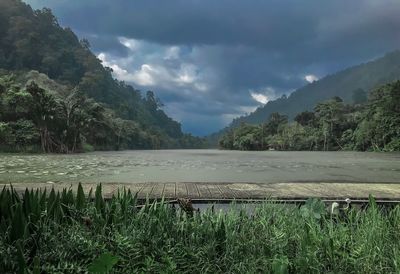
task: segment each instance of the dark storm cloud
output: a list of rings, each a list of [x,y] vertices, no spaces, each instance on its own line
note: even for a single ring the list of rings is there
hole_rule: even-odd
[[[87,0],[81,1],[59,0],[29,0],[36,9],[45,6],[52,8],[62,25],[70,26],[79,36],[88,38],[94,51],[104,60],[104,64],[113,67],[116,77],[131,83],[143,90],[153,89],[166,104],[166,111],[183,123],[184,128],[196,133],[208,133],[225,125],[231,118],[249,111],[259,105],[254,98],[259,101],[268,100],[287,94],[307,83],[305,78],[320,77],[352,65],[378,57],[389,51],[400,47],[400,0],[325,1],[271,0],[267,1],[255,0],[240,1],[230,0],[139,0],[135,1],[121,0]]]
[[[299,1],[294,0],[288,1],[231,1],[227,0],[217,1],[184,0],[170,1],[149,0],[145,1],[128,1],[124,0],[104,1],[95,0],[77,1],[38,1],[33,1],[35,6],[48,5],[54,8],[63,19],[63,22],[81,30],[135,37],[136,38],[171,44],[238,44],[257,44],[265,46],[276,45],[284,45],[299,39],[305,39],[312,34],[309,29],[298,29],[290,35],[285,35],[285,32],[291,31],[292,27],[299,25],[311,26],[316,23],[316,19],[307,15],[310,5],[304,5]],[[272,39],[278,35],[281,39]]]
[[[276,0],[269,1],[253,0],[243,1],[221,0],[217,1],[209,0],[179,0],[165,1],[155,0],[137,1],[117,0],[109,1],[103,0],[65,1],[33,0],[35,6],[47,5],[54,8],[65,24],[70,25],[77,29],[89,32],[132,37],[160,43],[175,44],[229,44],[240,44],[254,46],[259,46],[265,49],[272,49],[293,48],[300,45],[313,47],[317,46],[310,41],[317,39],[331,43],[329,37],[336,41],[344,38],[353,37],[362,41],[374,34],[380,37],[390,37],[397,28],[399,22],[399,4],[397,0],[387,1],[366,0],[360,1],[349,1],[345,0],[327,1],[312,0],[308,1],[288,0],[284,1]]]

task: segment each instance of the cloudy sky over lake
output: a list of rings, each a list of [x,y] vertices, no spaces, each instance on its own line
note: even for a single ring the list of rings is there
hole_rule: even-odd
[[[34,8],[50,7],[59,19],[61,25],[71,27],[81,38],[86,37],[90,42],[93,50],[103,64],[112,68],[116,78],[123,80],[144,91],[153,90],[164,103],[166,112],[181,123],[185,131],[200,135],[208,134],[227,125],[233,118],[252,111],[259,106],[284,94],[289,94],[296,89],[335,71],[373,59],[400,47],[400,0],[323,1],[317,0],[304,1],[292,0],[248,0],[244,1],[226,0],[137,0],[133,1],[123,0],[28,0]]]

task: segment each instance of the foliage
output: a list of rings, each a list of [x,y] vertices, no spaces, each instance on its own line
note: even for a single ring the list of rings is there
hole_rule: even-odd
[[[294,205],[275,204],[267,201],[256,206],[251,212],[238,208],[216,213],[211,209],[191,215],[168,204],[147,201],[143,206],[139,206],[135,195],[128,190],[121,190],[106,202],[101,196],[101,187],[97,187],[94,199],[83,192],[80,184],[76,195],[71,189],[60,191],[26,190],[21,198],[11,186],[0,191],[0,273],[26,273],[79,273],[110,271],[114,273],[398,273],[400,264],[400,207],[382,209],[372,200],[366,210],[349,209],[342,214],[331,216],[325,211],[323,203],[318,200],[310,200],[300,209]]]
[[[297,115],[294,122],[288,123],[286,116],[274,112],[264,124],[258,126],[247,124],[243,124],[238,128],[227,131],[220,140],[219,144],[223,149],[256,150],[274,149],[283,150],[353,150],[400,151],[400,81],[382,86],[372,91],[366,104],[346,105],[341,98],[335,97],[327,101],[319,103],[314,107],[314,112],[306,111]]]
[[[368,94],[366,91],[370,91],[381,85],[400,80],[400,69],[399,65],[400,59],[400,49],[389,53],[375,60],[345,69],[325,77],[298,89],[292,93],[287,97],[283,97],[270,101],[250,114],[233,120],[230,127],[237,127],[242,123],[259,124],[264,122],[272,113],[277,112],[286,115],[291,120],[299,113],[306,111],[310,111],[320,102],[328,100],[333,97],[337,96],[343,99],[345,103],[360,104],[364,103]]]
[[[152,91],[148,91],[144,97],[139,90],[112,78],[112,69],[103,67],[102,63],[90,50],[90,44],[86,39],[81,40],[68,28],[61,27],[49,8],[33,11],[30,6],[19,0],[2,0],[0,4],[0,70],[4,70],[0,76],[0,122],[7,123],[10,129],[6,129],[11,139],[7,147],[16,151],[26,151],[35,146],[46,152],[68,152],[83,151],[83,143],[91,145],[96,149],[171,148],[204,146],[204,140],[183,133],[180,124],[166,115],[162,109],[162,104]],[[13,123],[20,119],[35,124],[40,140],[27,140],[31,144],[16,145]],[[19,79],[11,74],[16,73]],[[6,149],[0,145],[1,151]],[[32,70],[37,73],[28,72]]]
[[[357,105],[358,104],[362,104],[366,102],[367,100],[367,94],[363,89],[359,88],[355,90],[354,89],[352,96],[352,100],[353,104]]]
[[[4,147],[0,145],[0,150],[17,151],[25,151],[40,150],[44,152],[57,152],[66,153],[88,151],[92,151],[96,149],[153,149],[177,147],[185,148],[200,147],[204,146],[204,141],[189,134],[183,134],[171,136],[167,133],[153,128],[147,128],[136,122],[119,118],[112,110],[90,98],[77,88],[69,91],[59,86],[55,86],[63,91],[59,93],[51,92],[39,86],[35,81],[28,79],[26,85],[20,84],[17,75],[7,75],[0,78],[0,86],[2,90],[0,96],[0,144],[4,144]],[[47,85],[53,87],[52,82],[47,79]],[[44,82],[41,77],[38,82]],[[171,130],[169,134],[174,135]]]
[[[100,274],[105,273],[109,273],[114,265],[118,262],[118,258],[109,253],[105,253],[101,255],[95,260],[93,262],[88,268],[89,273],[95,273]]]
[[[362,122],[360,124],[355,131],[356,147],[360,149],[385,150],[398,150],[399,148],[398,144],[400,137],[400,81],[398,81],[393,83],[383,86],[373,91],[370,96]]]
[[[324,215],[326,212],[324,203],[318,199],[314,198],[310,198],[312,199],[308,199],[304,205],[300,208],[301,213],[304,218],[308,218],[312,217],[317,219],[321,219]]]

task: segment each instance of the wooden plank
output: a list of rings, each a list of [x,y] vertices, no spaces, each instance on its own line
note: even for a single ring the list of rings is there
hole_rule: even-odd
[[[151,193],[150,196],[152,198],[162,198],[164,193],[165,184],[163,183],[151,183],[153,184],[153,188]]]
[[[192,199],[196,199],[200,198],[200,196],[199,192],[195,183],[186,183],[187,193],[187,197],[191,198]]]
[[[152,191],[154,187],[154,184],[150,183],[145,183],[143,187],[138,194],[138,197],[142,199],[150,198]]]
[[[291,184],[286,187],[282,189],[281,184],[277,183],[277,184],[272,185],[269,191],[270,195],[269,197],[272,198],[282,197],[283,199],[287,198],[289,199],[296,198],[300,198],[304,197],[303,194],[308,191],[307,190],[303,185]],[[314,197],[314,192],[310,192],[310,197]],[[262,185],[261,183],[260,186]]]
[[[211,199],[212,197],[212,196],[209,189],[208,188],[207,183],[196,183],[197,188],[199,192],[200,198],[205,199]]]
[[[145,184],[141,183],[137,183],[139,184],[130,184],[127,186],[131,191],[131,192],[133,195],[138,194],[139,194],[139,193],[143,188]]]
[[[220,187],[219,189],[218,184],[213,184],[209,183],[211,184],[207,184],[209,190],[211,194],[212,198],[219,199],[224,198],[223,193],[222,194]]]
[[[247,183],[249,184],[239,185],[238,187],[238,191],[243,192],[249,197],[253,199],[264,199],[273,196],[273,189],[270,188],[268,184],[261,184]],[[245,196],[244,194],[241,195]]]
[[[236,187],[235,189],[235,184],[231,183],[227,184],[224,186],[229,189],[229,190],[233,195],[235,199],[247,199],[252,197],[245,188],[243,188],[239,190]]]
[[[164,197],[170,199],[174,199],[176,197],[175,190],[175,183],[165,183],[164,186],[165,184],[164,193]]]
[[[385,199],[400,200],[400,184],[392,183],[359,183],[317,182],[295,182],[291,183],[185,183],[124,183],[120,184],[116,183],[103,183],[103,195],[108,198],[119,189],[130,188],[132,193],[138,192],[138,197],[143,199],[148,196],[154,198],[160,198],[164,194],[166,198],[185,197],[190,197],[194,199],[231,199],[235,198],[246,199],[263,199],[267,198],[286,199],[305,199],[309,197],[319,197],[327,199],[342,199],[346,198],[357,199],[368,199],[368,195],[371,194],[377,199]],[[76,191],[78,184],[64,183],[40,183],[36,184],[18,183],[14,183],[13,186],[16,191],[22,195],[27,187],[30,189],[45,188],[49,191],[53,188],[57,191],[61,191],[64,187]],[[97,184],[86,183],[82,184],[85,193],[88,193],[91,188],[95,190]]]
[[[175,191],[177,199],[178,198],[187,198],[187,191],[186,184],[184,183],[176,183],[176,191]]]
[[[215,198],[221,198],[221,196],[219,190],[216,188],[215,188],[214,184],[207,184],[208,193],[209,191],[210,193],[210,197],[214,199]]]
[[[228,199],[234,199],[239,198],[233,190],[226,185],[228,184],[219,184],[218,186],[220,190],[222,193],[223,198]]]

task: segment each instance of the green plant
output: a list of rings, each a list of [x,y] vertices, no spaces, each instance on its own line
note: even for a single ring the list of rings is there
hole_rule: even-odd
[[[94,273],[98,274],[109,273],[113,266],[118,262],[118,258],[109,253],[105,253],[101,255],[95,260],[92,263],[88,268],[89,273]]]
[[[320,200],[315,198],[311,198],[306,201],[304,205],[301,206],[300,210],[303,217],[306,218],[312,217],[317,219],[321,219],[321,217],[325,215],[326,211],[325,208],[325,204]]]
[[[11,187],[5,187],[0,193],[0,273],[121,273],[329,273],[398,273],[400,269],[400,206],[385,209],[378,206],[372,197],[367,208],[361,211],[351,209],[333,218],[326,218],[324,204],[318,199],[308,200],[300,209],[295,205],[276,204],[266,201],[251,210],[233,208],[225,212],[216,212],[210,209],[191,215],[162,201],[148,201],[140,205],[135,194],[126,189],[119,190],[108,200],[103,200],[100,184],[92,194],[86,195],[80,183],[74,192],[71,188],[60,191],[26,190],[21,196]]]

